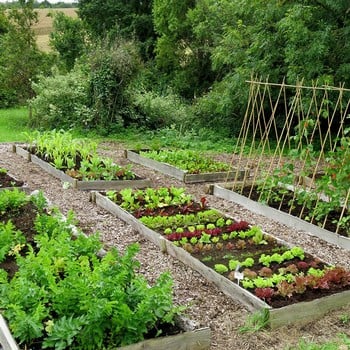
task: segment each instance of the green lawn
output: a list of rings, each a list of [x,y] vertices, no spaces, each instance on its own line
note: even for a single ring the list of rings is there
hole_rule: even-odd
[[[22,133],[29,130],[27,127],[28,115],[28,109],[24,107],[19,108],[7,109],[0,109],[0,142],[24,141],[25,139]]]

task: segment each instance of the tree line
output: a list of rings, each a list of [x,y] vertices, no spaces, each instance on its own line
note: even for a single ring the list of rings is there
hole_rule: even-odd
[[[305,84],[350,85],[350,5],[348,0],[161,0],[78,0],[78,19],[69,18],[61,14],[55,16],[51,38],[52,52],[46,55],[37,49],[31,27],[36,18],[33,0],[18,0],[18,6],[9,10],[0,9],[0,106],[4,107],[30,100],[33,111],[32,125],[47,127],[76,127],[93,128],[105,133],[134,124],[151,129],[173,125],[184,127],[210,127],[228,134],[237,134],[247,103],[249,87],[246,82],[253,75],[274,82],[284,81],[293,85],[302,79]]]

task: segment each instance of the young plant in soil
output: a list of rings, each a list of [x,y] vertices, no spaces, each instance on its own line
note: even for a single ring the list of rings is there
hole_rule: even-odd
[[[222,162],[215,161],[207,157],[202,156],[199,152],[194,151],[190,150],[160,150],[158,151],[140,151],[141,156],[172,165],[180,169],[187,171],[191,174],[208,173],[215,172],[230,171],[230,165]]]
[[[98,155],[96,150],[97,145],[90,142],[74,139],[69,132],[52,130],[54,131],[42,132],[37,131],[27,135],[28,143],[28,150],[56,168],[63,171],[68,175],[79,180],[85,181],[94,180],[103,180],[107,181],[114,180],[131,180],[137,177],[132,171],[130,166],[123,167],[114,163],[110,158],[103,158]]]
[[[114,191],[109,193],[109,198],[132,213],[146,226],[156,231],[220,274],[237,283],[274,307],[284,306],[300,301],[313,299],[326,295],[345,290],[350,288],[350,273],[341,268],[329,266],[308,254],[300,247],[296,246],[290,248],[281,244],[272,236],[264,233],[258,226],[251,226],[245,221],[237,222],[225,216],[216,210],[208,208],[204,197],[199,204],[191,198],[186,196],[183,190],[179,191],[182,198],[187,198],[182,204],[178,200],[175,211],[171,200],[159,200],[158,189],[134,190],[129,189],[119,193]],[[169,197],[169,189],[162,188],[160,192]],[[187,210],[193,207],[197,210]]]
[[[156,189],[152,188],[148,188],[140,190],[135,190],[128,188],[122,190],[118,192],[116,191],[108,191],[106,194],[108,198],[126,210],[132,213],[137,218],[147,215],[157,215],[166,211],[176,211],[177,208],[185,212],[196,211],[196,207],[201,211],[205,205],[205,198],[201,200],[201,205],[194,204],[193,197],[185,193],[185,188],[169,187],[164,187]]]
[[[80,232],[73,234],[74,217],[71,215],[64,221],[58,210],[54,210],[52,215],[44,210],[44,196],[23,196],[13,191],[7,191],[10,198],[7,205],[2,204],[0,238],[0,251],[6,257],[0,265],[0,310],[7,320],[11,331],[21,347],[31,349],[109,349],[138,342],[146,337],[156,329],[159,335],[166,325],[173,324],[174,316],[184,308],[174,306],[172,299],[172,279],[168,273],[163,273],[151,287],[137,271],[139,264],[135,257],[138,251],[138,245],[130,245],[122,256],[116,249],[109,250],[103,257],[96,256],[102,247],[97,235],[85,236]],[[10,263],[16,267],[11,270]],[[22,215],[29,212],[33,215]],[[6,202],[3,196],[2,202]]]
[[[15,179],[11,176],[8,173],[7,169],[3,168],[0,167],[0,190],[1,188],[16,187],[20,187],[24,185],[24,182]]]
[[[332,151],[325,155],[325,164],[319,176],[313,175],[316,163],[316,159],[320,156],[310,148],[295,152],[291,151],[291,160],[287,162],[279,169],[277,169],[271,174],[257,182],[257,195],[249,198],[263,202],[273,207],[292,214],[320,226],[325,225],[326,230],[327,229],[345,236],[350,236],[349,187],[350,189],[350,143],[349,130],[347,129],[344,136],[338,142],[338,146],[335,151]],[[298,160],[302,160],[304,164],[304,168],[300,176],[307,176],[311,173],[313,177],[315,188],[311,190],[295,184],[295,169],[294,164]],[[288,185],[296,186],[294,191],[294,192],[287,190]]]

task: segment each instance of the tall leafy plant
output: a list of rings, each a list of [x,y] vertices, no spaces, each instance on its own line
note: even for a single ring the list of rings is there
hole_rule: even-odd
[[[91,112],[88,106],[88,92],[89,80],[88,76],[84,71],[80,65],[68,73],[62,74],[57,70],[53,70],[52,75],[48,76],[40,76],[37,82],[33,82],[32,87],[36,96],[29,101],[32,108],[32,112],[29,118],[29,123],[32,127],[48,129],[59,128],[71,128],[73,127],[82,128],[90,126],[91,120]]]
[[[50,34],[50,43],[53,48],[59,53],[61,59],[64,63],[66,68],[68,71],[72,69],[75,63],[76,59],[80,57],[84,53],[86,37],[86,33],[84,29],[82,21],[79,19],[73,18],[66,15],[62,12],[58,12],[53,15],[53,30]]]
[[[137,71],[140,63],[137,51],[133,43],[118,39],[111,43],[102,43],[95,48],[89,55],[90,77],[89,95],[90,105],[93,112],[91,122],[92,126],[98,128],[101,133],[107,133],[113,130],[117,130],[130,122],[128,110],[128,101],[126,97],[126,88]]]

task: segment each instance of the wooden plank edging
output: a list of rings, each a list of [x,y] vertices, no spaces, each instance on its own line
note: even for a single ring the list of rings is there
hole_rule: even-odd
[[[73,188],[80,190],[105,190],[114,189],[118,190],[129,187],[134,188],[139,188],[152,187],[153,184],[151,180],[146,179],[126,180],[117,180],[107,181],[103,180],[81,181],[73,178],[62,171],[57,169],[52,165],[27,151],[17,145],[13,145],[13,151],[24,158],[41,167],[45,171],[49,174],[59,179],[63,182],[71,184]]]
[[[126,150],[125,153],[125,157],[131,161],[158,171],[162,173],[170,176],[184,182],[187,171],[182,170],[175,167],[169,164],[160,162],[152,159],[140,156],[137,152],[130,150]]]
[[[297,230],[302,230],[309,234],[317,237],[329,243],[337,245],[342,248],[350,251],[350,239],[346,237],[319,227],[299,218],[270,207],[264,204],[252,200],[242,195],[227,189],[218,184],[212,185],[212,194],[223,199],[239,204],[249,210],[285,225]]]
[[[12,335],[9,329],[5,320],[1,314],[0,312],[0,346],[1,344],[3,350],[19,350],[19,348]]]
[[[140,155],[136,152],[131,150],[125,150],[125,157],[131,161],[136,163],[150,168],[177,179],[185,183],[194,183],[209,182],[230,180],[243,178],[245,170],[237,170],[218,172],[207,173],[193,174],[188,173],[188,171],[180,169],[172,165],[162,162],[157,161]]]
[[[165,350],[163,349],[172,350],[205,350],[210,348],[211,340],[211,332],[209,328],[202,328],[192,331],[187,331],[183,333],[176,335],[150,339],[134,344],[116,348],[119,350],[140,350],[144,349],[155,350]]]
[[[269,312],[269,322],[271,328],[277,328],[281,325],[287,325],[296,322],[299,324],[304,324],[318,318],[320,318],[331,311],[342,307],[348,305],[350,300],[350,290],[348,290],[343,292],[337,293],[310,301],[306,302],[301,302],[278,309],[271,309]]]
[[[346,291],[306,302],[297,303],[279,308],[273,308],[251,293],[207,266],[183,249],[174,245],[171,241],[166,240],[162,235],[148,228],[133,216],[124,210],[100,193],[96,192],[94,196],[97,205],[101,205],[105,209],[131,225],[139,232],[156,245],[163,251],[176,258],[183,263],[198,272],[209,281],[213,283],[226,295],[234,300],[238,300],[251,311],[267,310],[269,314],[269,327],[276,328],[295,322],[308,322],[320,317],[332,310],[347,305],[350,301],[350,291]],[[290,244],[286,243],[282,240],[278,239],[279,243],[284,244],[290,247]]]

